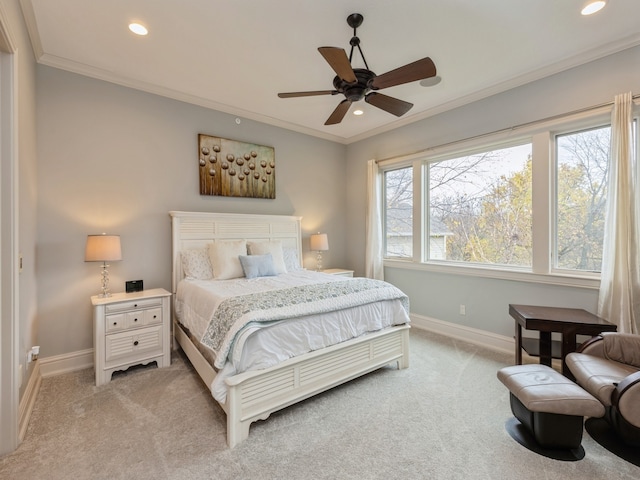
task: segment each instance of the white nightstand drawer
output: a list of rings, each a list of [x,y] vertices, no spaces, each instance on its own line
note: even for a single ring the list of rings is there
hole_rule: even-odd
[[[105,329],[106,333],[111,333],[129,329],[138,328],[149,325],[162,324],[162,310],[161,306],[156,308],[145,309],[138,311],[128,312],[124,313],[112,314],[105,316]]]
[[[105,306],[105,312],[108,314],[116,312],[121,312],[129,310],[139,310],[156,306],[161,307],[162,305],[162,298],[152,298],[150,299],[139,299],[110,304]]]
[[[105,316],[105,332],[110,333],[125,330],[127,326],[126,314],[113,314],[111,315]]]
[[[151,355],[155,352],[162,354],[162,326],[158,326],[150,327],[130,332],[125,332],[113,334],[105,337],[105,360],[108,366],[110,362],[133,355],[140,355],[143,351]]]
[[[144,311],[144,325],[151,325],[158,324],[162,323],[162,307],[157,307],[159,308],[148,309]]]

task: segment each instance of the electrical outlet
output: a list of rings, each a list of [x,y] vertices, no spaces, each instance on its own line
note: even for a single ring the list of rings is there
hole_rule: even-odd
[[[462,315],[466,315],[466,308],[464,304],[461,304],[459,307],[459,314]]]
[[[40,346],[33,346],[27,353],[27,364],[32,362],[33,361],[38,359]]]

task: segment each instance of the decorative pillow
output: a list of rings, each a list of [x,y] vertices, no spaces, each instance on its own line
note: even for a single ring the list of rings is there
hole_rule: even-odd
[[[302,268],[300,264],[299,257],[298,259],[297,249],[289,247],[283,247],[283,254],[285,266],[288,272],[298,270]]]
[[[182,251],[181,254],[182,266],[184,277],[188,279],[209,280],[213,278],[213,273],[212,268],[206,248],[195,248]]]
[[[282,242],[279,240],[274,240],[270,241],[251,241],[247,242],[248,250],[250,255],[264,255],[269,253],[272,255],[273,261],[277,274],[287,273],[287,269],[285,265],[283,253]]]
[[[218,241],[209,245],[209,257],[212,267],[214,278],[219,280],[243,277],[244,273],[238,257],[247,254],[246,240],[238,240],[236,241]]]
[[[238,257],[245,275],[247,279],[266,276],[273,276],[277,275],[271,254],[266,254],[262,255],[253,255],[247,256],[243,254]]]

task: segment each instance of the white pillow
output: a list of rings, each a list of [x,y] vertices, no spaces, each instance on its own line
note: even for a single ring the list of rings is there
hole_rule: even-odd
[[[182,266],[184,277],[188,279],[209,280],[213,278],[213,273],[207,250],[204,248],[195,248],[182,251],[181,254]]]
[[[213,271],[213,277],[220,280],[244,277],[244,273],[239,258],[240,255],[247,255],[246,240],[238,240],[236,241],[218,241],[209,245],[209,257]]]
[[[289,247],[283,247],[283,254],[285,266],[288,272],[302,269],[298,256],[297,249]]]
[[[287,269],[284,260],[282,244],[281,240],[272,240],[270,241],[251,241],[247,242],[248,251],[250,255],[264,255],[270,253],[273,259],[273,263],[277,274],[287,273]]]

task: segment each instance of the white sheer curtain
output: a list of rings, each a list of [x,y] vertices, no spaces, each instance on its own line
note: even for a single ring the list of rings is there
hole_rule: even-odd
[[[381,183],[379,169],[375,160],[369,160],[367,167],[367,201],[366,224],[365,269],[365,273],[366,277],[382,280],[384,279],[382,244],[381,190]]]
[[[640,279],[638,243],[638,221],[640,194],[633,136],[633,101],[631,93],[616,95],[612,115],[610,164],[601,279],[598,307],[598,315],[618,325],[618,332],[638,333],[637,321],[640,316]]]

